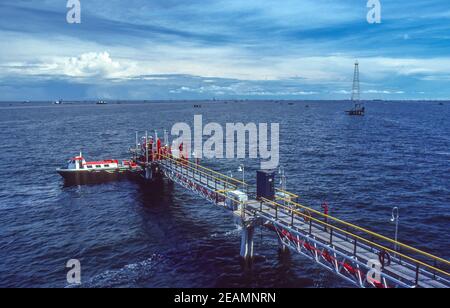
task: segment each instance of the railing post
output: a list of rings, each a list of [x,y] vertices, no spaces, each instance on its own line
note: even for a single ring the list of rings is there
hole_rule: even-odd
[[[291,227],[295,226],[294,225],[294,212],[292,209],[291,213],[292,217],[291,218]]]
[[[330,229],[330,245],[332,245],[333,241],[333,230],[335,229],[331,228]]]
[[[218,179],[214,178],[214,189],[216,196],[216,203],[218,203],[217,200],[218,193],[217,192],[217,180]]]
[[[312,219],[310,219],[309,222],[309,233],[311,236],[312,232]]]
[[[276,216],[275,214],[275,219],[278,220],[278,206],[275,205],[275,210]]]
[[[415,285],[418,286],[419,284],[419,276],[420,268],[418,263],[416,266],[416,270]]]
[[[263,205],[263,201],[260,201],[260,211],[262,212]]]
[[[355,258],[357,254],[357,240],[355,237],[354,242],[354,249],[353,254]]]
[[[436,279],[436,270],[433,270],[433,279]],[[434,268],[437,268],[437,260],[434,260]]]

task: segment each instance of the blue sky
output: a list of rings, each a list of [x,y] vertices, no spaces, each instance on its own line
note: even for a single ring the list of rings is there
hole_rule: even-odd
[[[66,19],[66,0],[1,0],[0,8],[0,100],[16,100],[147,99],[247,98],[252,99],[345,99],[350,97],[353,64],[356,59],[360,61],[362,97],[369,99],[450,99],[450,4],[448,0],[418,0],[412,1],[382,0],[382,24],[369,24],[366,19],[368,9],[365,0],[171,0],[111,0],[107,1],[81,0],[81,24],[67,24]]]

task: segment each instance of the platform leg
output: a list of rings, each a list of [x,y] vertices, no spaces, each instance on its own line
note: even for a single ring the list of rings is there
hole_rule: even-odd
[[[280,253],[288,253],[290,251],[288,247],[288,245],[287,247],[279,237],[278,239],[279,249]]]
[[[244,226],[242,230],[241,241],[241,249],[240,253],[241,257],[245,259],[249,259],[253,258],[253,245],[254,227],[252,226],[247,226],[249,227]]]
[[[153,178],[152,169],[151,167],[147,166],[145,169],[145,179],[147,180],[151,180]]]

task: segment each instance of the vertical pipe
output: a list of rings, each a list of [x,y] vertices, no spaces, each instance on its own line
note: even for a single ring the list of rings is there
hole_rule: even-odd
[[[395,236],[395,240],[394,251],[397,252],[397,251],[398,247],[397,249],[398,236],[398,232],[399,220],[397,216],[396,223]],[[396,254],[395,255],[396,257]]]
[[[220,203],[219,202],[219,195],[217,191],[217,180],[216,178],[214,179],[215,185],[215,190],[216,204]]]
[[[135,161],[137,161],[137,157],[138,145],[138,133],[139,135],[138,131],[136,131],[135,140],[135,148],[134,155]]]
[[[254,227],[250,226],[247,226],[243,225],[241,240],[241,249],[240,253],[241,257],[242,257],[247,260],[252,258],[253,256],[253,243]]]
[[[145,146],[146,150],[146,167],[147,167],[149,160],[148,145],[148,131],[146,131],[145,144],[146,142]]]
[[[166,130],[164,130],[164,144],[165,146],[169,146],[169,144],[168,131]]]

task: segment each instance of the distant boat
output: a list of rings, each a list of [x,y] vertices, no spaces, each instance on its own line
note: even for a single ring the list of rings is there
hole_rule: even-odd
[[[106,101],[101,100],[97,101],[96,105],[97,104],[98,105],[105,105],[108,103],[104,102]]]
[[[202,108],[202,105],[198,104],[194,105],[194,108]]]
[[[53,103],[55,105],[62,105],[63,103],[63,101],[62,100],[58,100]]]
[[[365,107],[362,102],[361,104],[360,97],[360,92],[359,71],[359,65],[358,60],[355,64],[354,75],[352,92],[352,96],[351,101],[353,102],[354,106],[351,110],[346,111],[347,114],[353,116],[364,116],[365,114]]]

